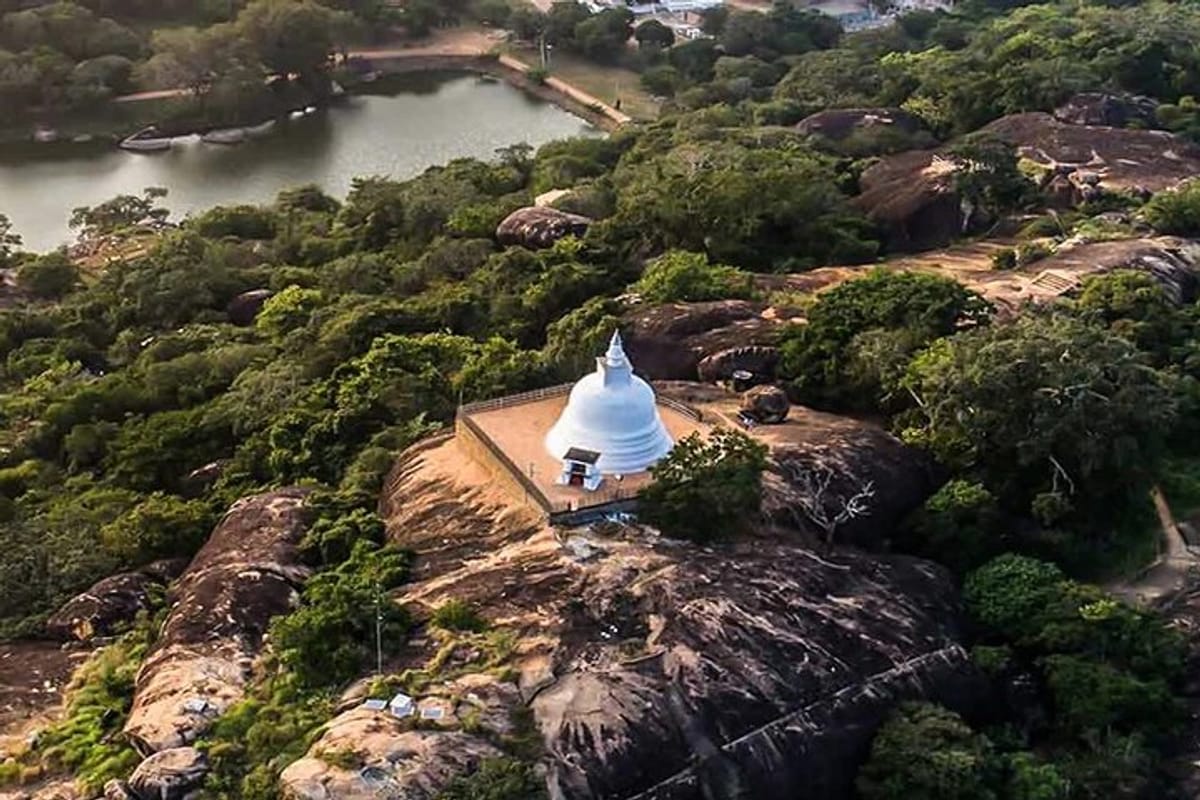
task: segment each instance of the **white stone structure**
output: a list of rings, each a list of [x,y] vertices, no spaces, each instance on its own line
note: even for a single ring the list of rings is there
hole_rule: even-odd
[[[646,470],[670,451],[674,444],[659,415],[653,389],[642,379],[634,375],[632,366],[623,349],[619,333],[615,331],[606,354],[596,359],[597,369],[574,384],[564,411],[544,439],[547,450],[555,459],[565,459],[571,449],[597,452],[596,470],[604,474],[635,474]]]

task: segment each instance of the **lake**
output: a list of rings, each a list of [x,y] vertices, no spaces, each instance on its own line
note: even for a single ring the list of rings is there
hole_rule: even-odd
[[[270,202],[282,188],[314,182],[336,197],[344,197],[354,177],[374,174],[409,179],[431,166],[460,157],[493,158],[495,149],[524,141],[535,147],[555,139],[600,133],[596,128],[559,108],[500,81],[459,74],[425,73],[388,81],[390,94],[357,95],[310,115],[281,123],[265,138],[231,146],[201,143],[197,136],[178,140],[169,152],[142,154],[92,146],[30,147],[0,155],[0,213],[8,215],[28,250],[44,251],[68,242],[73,236],[67,225],[73,207],[96,204],[119,194],[138,194],[147,186],[161,186],[170,190],[165,202],[176,220],[187,213],[222,204]]]

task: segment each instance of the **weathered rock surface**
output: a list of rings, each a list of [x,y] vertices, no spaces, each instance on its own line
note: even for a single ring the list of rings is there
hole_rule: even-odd
[[[851,203],[883,228],[890,247],[897,250],[921,250],[944,245],[967,232],[972,224],[971,210],[964,205],[954,186],[955,163],[931,150],[914,150],[882,158],[862,172],[859,183],[861,192]]]
[[[1014,146],[1021,157],[1041,167],[1050,201],[1060,206],[1090,199],[1105,191],[1127,191],[1145,195],[1171,187],[1200,172],[1200,146],[1164,131],[1067,124],[1046,113],[1034,112],[1004,116],[981,129]],[[851,202],[884,229],[890,246],[898,250],[920,250],[943,246],[977,226],[983,218],[960,198],[954,187],[955,163],[943,150],[914,150],[884,157],[866,169],[860,178],[860,194]]]
[[[761,800],[845,798],[875,728],[892,704],[904,698],[928,698],[966,711],[979,680],[958,640],[956,593],[950,577],[934,565],[909,558],[875,556],[847,548],[813,550],[813,535],[784,515],[760,525],[755,535],[714,549],[668,541],[639,526],[573,531],[597,544],[593,557],[578,559],[560,535],[499,489],[487,471],[466,457],[452,437],[414,447],[399,460],[382,505],[391,541],[416,551],[414,579],[401,600],[431,609],[452,596],[475,604],[487,618],[522,635],[514,656],[519,685],[543,737],[551,796],[572,800],[588,798],[682,799],[752,797]],[[759,429],[775,451],[788,444],[793,455],[828,465],[853,485],[897,467],[907,454],[909,469],[917,470],[906,447],[864,424],[796,409],[787,423]],[[324,768],[315,784],[299,780],[312,774],[284,774],[297,796],[332,800],[361,793]],[[706,419],[737,413],[738,397],[692,384]],[[882,533],[900,512],[895,500],[881,497],[870,506],[871,524]],[[784,475],[774,476],[770,492],[797,491]],[[877,449],[887,453],[877,473],[866,463]],[[383,758],[391,746],[380,743],[363,760]],[[420,731],[447,741],[451,732]],[[356,731],[347,741],[370,738]],[[317,795],[316,783],[331,791]]]
[[[622,316],[621,330],[626,350],[642,375],[655,380],[696,380],[701,363],[705,363],[704,381],[727,378],[733,369],[745,368],[765,376],[772,375],[777,354],[773,346],[782,327],[782,321],[766,315],[766,304],[740,300],[634,306]],[[749,366],[733,366],[743,361]]]
[[[1042,111],[1005,116],[988,124],[982,130],[1012,144],[1021,156],[1052,172],[1067,174],[1076,185],[1088,185],[1111,191],[1159,192],[1200,173],[1200,146],[1165,131],[1068,124]]]
[[[933,136],[919,117],[899,108],[850,108],[846,109],[828,109],[809,115],[796,124],[795,129],[801,134],[819,136],[834,142],[840,142],[856,135],[890,137],[897,141],[911,140],[910,148],[933,145]]]
[[[187,561],[171,560],[155,562],[137,571],[122,573],[103,579],[59,608],[45,623],[49,636],[63,640],[87,641],[97,637],[110,636],[134,620],[139,612],[149,609],[156,593],[161,592],[167,583],[181,573]]]
[[[233,298],[227,308],[227,316],[232,324],[240,326],[248,326],[253,324],[257,315],[265,303],[273,296],[274,292],[268,289],[258,289],[242,293]]]
[[[311,571],[298,558],[297,546],[305,530],[304,489],[287,488],[242,499],[234,504],[177,583],[171,595],[173,605],[155,645],[138,672],[133,703],[124,732],[143,755],[191,744],[223,710],[242,697],[253,658],[259,652],[269,619],[292,608],[297,600],[297,590]]]
[[[395,719],[387,712],[356,708],[340,715],[330,722],[308,756],[293,763],[283,771],[280,781],[284,796],[296,800],[377,800],[381,796],[409,800],[432,800],[453,777],[474,771],[484,759],[499,757],[503,753],[482,737],[454,731],[412,730],[410,722]],[[329,754],[352,755],[356,765],[351,768],[332,764],[321,757]]]
[[[530,249],[540,249],[549,247],[559,240],[569,235],[581,236],[586,232],[591,222],[589,218],[557,210],[549,207],[531,206],[513,212],[501,221],[496,231],[496,238],[501,245],[508,246],[520,245]]]
[[[1074,95],[1054,111],[1054,117],[1064,123],[1090,126],[1127,127],[1134,124],[1144,128],[1158,128],[1156,114],[1157,102],[1149,97],[1130,95],[1121,95],[1103,92],[1085,92]]]
[[[190,747],[176,747],[158,752],[143,761],[129,778],[128,787],[139,800],[182,800],[200,787],[209,770],[208,758],[197,749]]]
[[[743,394],[741,402],[741,409],[754,419],[763,424],[777,424],[783,422],[787,417],[791,405],[784,390],[774,385],[759,385],[751,388]]]
[[[752,344],[728,348],[704,357],[697,364],[697,374],[700,380],[706,382],[718,382],[730,379],[735,371],[744,371],[751,373],[759,381],[773,379],[780,356],[778,348],[772,346]]]

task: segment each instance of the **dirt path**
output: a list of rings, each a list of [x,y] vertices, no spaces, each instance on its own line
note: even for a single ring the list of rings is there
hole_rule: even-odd
[[[73,672],[92,652],[87,649],[64,650],[58,643],[34,641],[0,643],[0,763],[8,754],[23,747],[25,737],[32,728],[40,727],[58,714],[63,691]]]

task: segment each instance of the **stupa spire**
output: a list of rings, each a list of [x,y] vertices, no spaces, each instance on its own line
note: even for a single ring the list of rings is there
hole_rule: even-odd
[[[622,342],[618,329],[614,331],[605,355],[597,358],[597,371],[602,374],[604,385],[610,385],[617,383],[629,383],[632,377],[632,366],[624,351]]]

